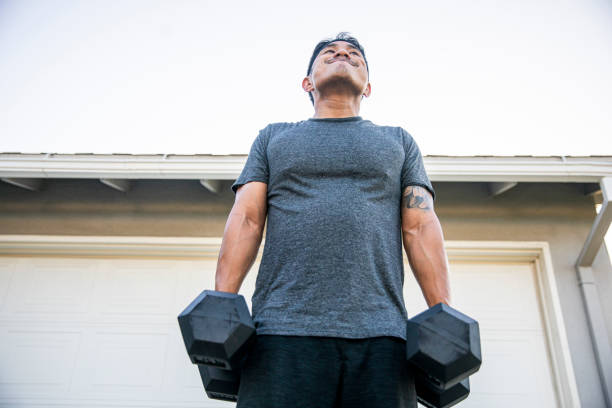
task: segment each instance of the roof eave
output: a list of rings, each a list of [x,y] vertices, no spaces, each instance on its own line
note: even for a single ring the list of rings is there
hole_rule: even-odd
[[[6,153],[0,155],[0,178],[98,178],[121,179],[207,179],[233,180],[238,177],[246,161],[247,155],[155,155],[81,154],[16,154]],[[612,177],[612,156],[590,157],[549,156],[545,157],[522,156],[424,156],[424,163],[431,181],[448,182],[573,182],[596,183],[604,177]]]

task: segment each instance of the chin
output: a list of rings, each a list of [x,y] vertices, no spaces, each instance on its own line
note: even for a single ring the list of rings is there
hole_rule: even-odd
[[[348,72],[343,73],[341,72],[329,76],[328,78],[320,80],[318,87],[317,87],[320,93],[324,93],[328,91],[337,92],[341,90],[345,93],[349,93],[357,95],[361,95],[366,84],[361,83],[357,79],[352,77]]]

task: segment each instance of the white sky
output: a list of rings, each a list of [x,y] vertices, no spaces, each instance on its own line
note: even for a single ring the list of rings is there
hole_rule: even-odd
[[[312,51],[318,40],[348,30],[363,43],[369,63],[373,95],[362,103],[361,116],[379,124],[402,126],[414,136],[424,154],[465,155],[612,155],[612,2],[608,0],[547,1],[543,0],[483,1],[432,0],[428,1],[214,1],[68,1],[0,0],[0,152],[186,153],[247,153],[254,136],[269,122],[304,120],[312,115],[312,105],[300,86]]]

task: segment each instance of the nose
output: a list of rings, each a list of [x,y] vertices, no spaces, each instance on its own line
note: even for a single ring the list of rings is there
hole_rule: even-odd
[[[348,59],[350,59],[350,55],[347,49],[343,48],[344,47],[339,47],[336,51],[334,57],[342,56]]]

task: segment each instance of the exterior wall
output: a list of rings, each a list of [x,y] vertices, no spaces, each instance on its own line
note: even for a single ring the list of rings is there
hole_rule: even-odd
[[[498,197],[489,197],[485,185],[478,183],[436,183],[436,211],[441,221],[446,240],[480,240],[545,241],[549,242],[574,366],[581,400],[584,407],[605,406],[574,265],[596,215],[592,199],[584,195],[581,184],[550,184],[522,183]],[[195,181],[136,181],[128,194],[115,191],[95,180],[49,180],[38,193],[0,183],[0,234],[9,234],[189,236],[213,237],[222,235],[226,219],[234,198],[227,181],[221,194],[212,194]],[[611,339],[612,335],[612,300],[603,294],[612,293],[610,261],[606,252],[601,250],[595,262],[594,272]]]
[[[200,185],[198,181],[182,181],[142,180],[132,183],[131,189],[126,193],[115,190],[96,180],[48,180],[39,191],[30,191],[0,182],[0,234],[44,234],[99,235],[178,236],[218,237],[222,235],[227,217],[235,196],[230,189],[231,182],[224,182],[222,194],[213,194]]]
[[[497,197],[489,197],[485,185],[477,183],[451,183],[438,187],[437,210],[447,240],[486,240],[549,241],[550,248],[569,341],[576,378],[583,407],[601,407],[605,404],[597,369],[584,308],[574,266],[596,215],[592,198],[583,195],[580,184],[519,184],[513,189]],[[612,335],[612,308],[604,293],[611,293],[609,277],[611,272],[609,259],[605,250],[600,250],[593,267],[603,309],[607,314],[608,332]]]

